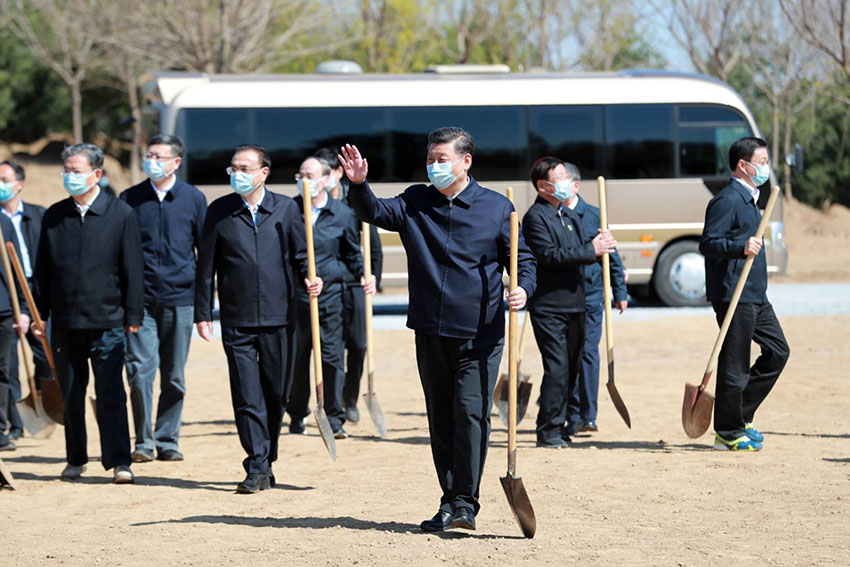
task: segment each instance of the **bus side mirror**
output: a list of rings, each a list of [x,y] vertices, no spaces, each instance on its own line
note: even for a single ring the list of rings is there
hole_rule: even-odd
[[[786,154],[784,160],[786,165],[788,165],[792,170],[792,176],[795,177],[802,173],[804,168],[803,151],[801,144],[797,143],[795,145],[794,152]]]

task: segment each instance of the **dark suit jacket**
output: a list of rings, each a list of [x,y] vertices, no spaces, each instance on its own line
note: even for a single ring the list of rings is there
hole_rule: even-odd
[[[604,299],[602,268],[602,257],[597,257],[595,262],[585,266],[585,300],[588,305],[602,303]],[[580,217],[585,239],[589,242],[595,237],[600,226],[600,213],[599,208],[588,204],[579,195],[576,207],[572,210]],[[610,263],[611,286],[613,290],[613,298],[616,303],[629,298],[625,282],[624,265],[619,255],[616,251],[609,255]]]
[[[29,251],[31,266],[34,268],[39,242],[43,217],[47,209],[41,206],[24,202],[23,205],[23,213],[21,225],[21,229],[27,250]]]
[[[10,293],[9,292],[9,282],[7,281],[5,269],[0,268],[0,304],[0,317],[12,316],[13,312]],[[0,226],[5,242],[13,242],[18,256],[20,259],[21,253],[16,231],[12,222],[5,214],[0,214]],[[13,282],[16,288],[21,312],[25,313],[29,315],[30,313],[21,288],[12,268],[12,272]]]
[[[52,324],[69,329],[104,329],[134,325],[141,325],[143,317],[143,262],[140,236],[136,216],[127,204],[102,191],[82,218],[70,196],[51,206],[44,214],[34,272],[37,304],[43,319],[52,318]]]
[[[195,289],[195,322],[211,321],[214,297],[214,278],[217,277],[222,326],[241,327],[280,326],[294,324],[296,313],[293,304],[296,277],[303,279],[307,274],[307,262],[305,230],[299,209],[291,198],[267,190],[259,205],[256,227],[250,212],[242,198],[234,192],[214,200],[208,208],[198,255]]]
[[[585,236],[580,217],[573,211],[566,207],[561,207],[559,217],[558,210],[545,200],[538,196],[523,218],[522,229],[525,239],[537,260],[537,276],[538,288],[529,306],[530,311],[542,310],[566,312],[585,312],[585,284],[584,265],[593,263],[597,259],[591,242]]]
[[[709,202],[706,212],[705,222],[699,248],[701,253],[705,256],[706,278],[706,293],[708,301],[714,304],[729,302],[746,259],[744,251],[747,240],[755,234],[761,219],[761,214],[750,193],[741,183],[733,179]],[[741,303],[763,303],[766,299],[767,278],[766,255],[763,247],[754,262],[740,300]]]

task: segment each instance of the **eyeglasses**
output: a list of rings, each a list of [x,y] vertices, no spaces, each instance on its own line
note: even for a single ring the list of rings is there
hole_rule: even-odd
[[[147,153],[143,155],[143,159],[148,159],[158,161],[170,161],[176,159],[177,156],[163,156],[151,153]]]
[[[90,172],[71,171],[61,170],[59,173],[60,177],[63,177],[67,174],[83,174],[87,176],[92,174],[92,173],[97,170],[88,171]]]
[[[253,170],[250,170],[246,167],[238,167],[230,166],[226,168],[226,172],[228,176],[232,175],[238,172],[249,174],[254,174],[262,169],[262,167],[257,168]]]
[[[319,181],[325,177],[326,176],[323,176],[313,179],[299,173],[294,175],[294,178],[296,182],[301,180],[305,180],[313,182],[315,181]]]

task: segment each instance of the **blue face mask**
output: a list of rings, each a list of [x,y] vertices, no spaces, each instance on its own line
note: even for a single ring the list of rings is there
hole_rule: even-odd
[[[317,198],[320,192],[320,188],[316,184],[324,178],[320,178],[316,180],[306,180],[309,181],[309,184],[311,200]],[[299,194],[303,194],[303,183],[304,179],[298,179],[296,183]]]
[[[751,180],[756,187],[760,186],[769,180],[770,176],[770,166],[766,164],[759,165],[757,166],[749,162],[745,162],[749,165],[755,169],[755,175],[750,176]]]
[[[166,164],[172,160],[163,161],[159,161],[151,159],[145,159],[143,162],[143,170],[149,177],[155,181],[159,181],[169,176]]]
[[[461,160],[449,163],[441,163],[437,162],[426,166],[429,179],[434,186],[439,190],[445,189],[455,182],[458,176],[452,173],[453,166]]]
[[[572,197],[572,181],[568,180],[562,180],[555,183],[554,197],[560,202],[564,202]]]
[[[255,172],[253,175],[251,174],[239,171],[234,171],[230,177],[230,187],[238,194],[244,196],[253,192],[256,188],[254,185],[254,180],[259,171]]]
[[[0,182],[0,202],[6,202],[10,200],[14,195],[14,189],[15,182]]]
[[[86,193],[92,186],[87,184],[87,180],[90,174],[82,173],[64,173],[63,178],[63,184],[66,191],[73,196],[78,196]]]

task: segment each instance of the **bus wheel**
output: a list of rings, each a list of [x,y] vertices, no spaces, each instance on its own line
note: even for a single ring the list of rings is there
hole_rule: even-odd
[[[668,306],[701,306],[706,304],[705,277],[705,269],[704,258],[699,251],[697,242],[688,240],[674,243],[664,250],[658,259],[653,277],[654,288],[661,301]]]

